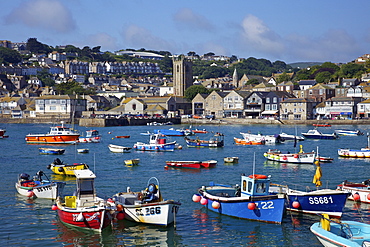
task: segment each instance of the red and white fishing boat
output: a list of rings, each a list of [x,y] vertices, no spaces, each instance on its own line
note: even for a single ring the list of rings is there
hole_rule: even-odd
[[[265,145],[265,141],[260,139],[261,140],[251,140],[242,138],[238,138],[234,137],[234,140],[235,144],[240,145]]]
[[[336,187],[338,188],[336,189],[346,191],[351,193],[349,197],[348,198],[349,200],[358,201],[356,202],[370,203],[370,180],[368,179],[361,183],[354,183],[346,181]]]
[[[79,137],[78,141],[81,143],[99,143],[101,140],[101,135],[100,135],[98,130],[87,130],[86,132],[86,136],[82,137],[84,136]]]
[[[53,207],[54,210],[57,210],[59,218],[62,222],[68,225],[101,232],[104,229],[111,225],[112,220],[115,207],[114,203],[106,201],[96,196],[94,185],[95,174],[90,169],[86,169],[82,170],[75,170],[77,190],[74,196],[57,197],[56,203]]]
[[[78,141],[80,134],[67,127],[64,126],[63,121],[61,126],[59,126],[51,127],[51,129],[49,133],[45,134],[30,134],[26,135],[25,139],[28,144],[74,144]]]
[[[6,130],[4,129],[0,129],[0,139],[7,138],[10,136],[6,135],[5,136]]]

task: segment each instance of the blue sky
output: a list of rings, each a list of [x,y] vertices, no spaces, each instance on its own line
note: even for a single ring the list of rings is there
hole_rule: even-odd
[[[225,1],[205,0],[170,1],[160,0],[152,1],[134,0],[14,0],[10,1],[2,1],[0,17],[0,40],[9,40],[13,42],[22,42],[32,37],[43,43],[53,46],[70,44],[82,48],[86,46],[92,47],[101,46],[101,51],[115,51],[127,48],[169,51],[174,54],[185,54],[192,50],[200,55],[211,52],[217,55],[236,56],[242,58],[254,57],[267,59],[271,61],[281,60],[287,63],[304,61],[319,62],[349,62],[364,54],[370,53],[370,24],[368,11],[370,7],[370,0],[313,0],[309,1],[291,0],[250,1],[246,0]]]

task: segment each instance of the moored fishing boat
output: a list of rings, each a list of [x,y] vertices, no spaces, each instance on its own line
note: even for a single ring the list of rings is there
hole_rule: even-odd
[[[318,123],[316,124],[312,124],[313,126],[318,127],[331,127],[331,124],[326,123],[322,124]]]
[[[166,129],[154,130],[154,133],[157,134],[161,134],[167,136],[184,136],[186,135],[185,130],[176,130],[172,128],[168,129]]]
[[[88,169],[84,170],[76,170],[74,171],[76,178],[76,194],[72,196],[59,196],[56,201],[56,205],[52,208],[57,211],[60,220],[67,225],[100,232],[104,229],[111,225],[115,205],[104,200],[96,195],[94,183],[96,176],[91,170]]]
[[[285,133],[281,133],[278,135],[286,141],[304,141],[304,137],[296,135],[289,134]]]
[[[116,219],[125,219],[136,222],[149,224],[167,226],[174,223],[176,215],[181,204],[182,203],[172,200],[164,200],[162,196],[158,179],[155,177],[151,177],[148,181],[146,189],[140,192],[132,192],[129,186],[125,192],[121,192],[116,194],[112,197],[114,202],[116,203],[117,210]]]
[[[82,149],[77,149],[77,152],[80,153],[89,153],[89,149],[87,148],[80,148]]]
[[[27,134],[25,138],[27,144],[74,144],[79,141],[79,137],[80,135],[76,132],[69,128],[64,126],[64,125],[63,121],[61,126],[59,126],[51,127],[50,131],[46,134]]]
[[[284,211],[285,198],[283,194],[273,194],[269,193],[270,180],[270,176],[260,175],[254,174],[249,176],[241,175],[241,187],[238,185],[232,186],[215,184],[211,182],[209,186],[203,186],[198,189],[198,193],[193,196],[193,202],[199,202],[208,209],[218,213],[245,219],[281,224]]]
[[[40,154],[44,154],[59,155],[64,154],[65,150],[65,149],[49,148],[39,148],[39,152]]]
[[[357,158],[370,158],[370,147],[369,149],[370,141],[370,136],[368,133],[367,138],[367,146],[364,148],[358,149],[342,148],[338,149],[338,155],[342,157]]]
[[[239,159],[239,157],[225,157],[224,160],[225,163],[238,163]]]
[[[335,130],[335,132],[337,135],[344,136],[353,136],[364,135],[364,133],[358,130]]]
[[[218,131],[215,135],[208,140],[202,140],[198,137],[194,139],[191,139],[187,137],[184,138],[186,142],[188,147],[208,147],[212,148],[223,147],[224,145],[224,136],[222,133],[218,133]]]
[[[129,151],[133,148],[129,147],[121,146],[119,145],[109,144],[108,147],[111,152],[116,153],[126,153],[131,152]]]
[[[315,161],[316,153],[315,151],[309,152],[303,152],[302,147],[302,145],[300,145],[300,150],[301,151],[292,153],[288,152],[283,152],[279,150],[275,149],[270,149],[266,152],[264,153],[264,157],[269,160],[287,163],[307,164],[311,164]]]
[[[203,166],[201,164],[202,162],[200,161],[166,161],[166,164],[165,169],[170,168],[178,168],[195,169],[199,169]]]
[[[135,158],[137,159],[132,159],[124,160],[125,165],[128,166],[134,166],[139,164],[140,160],[139,158]]]
[[[115,136],[115,138],[130,138],[130,136],[129,135],[126,135],[122,136]]]
[[[322,185],[321,179],[322,173],[320,164],[317,160],[315,163],[317,167],[315,172],[314,177],[312,182],[316,185],[317,189],[315,190],[308,190],[307,186],[305,191],[290,188],[286,185],[276,184],[271,184],[269,191],[272,193],[284,193],[287,198],[286,208],[288,210],[300,213],[313,214],[320,214],[325,213],[333,217],[340,218],[342,215],[346,200],[350,193],[344,191],[327,189],[319,189]]]
[[[346,181],[336,187],[339,190],[345,191],[350,193],[350,195],[347,199],[355,201],[357,202],[370,203],[370,180],[368,179],[361,183],[354,183]]]
[[[58,175],[73,176],[75,176],[74,170],[80,170],[89,169],[89,167],[88,165],[84,163],[80,163],[66,164],[62,162],[59,158],[56,158],[51,164],[47,166],[47,169],[49,169],[54,173]]]
[[[309,131],[305,133],[301,133],[305,138],[312,139],[337,139],[338,137],[336,133],[326,134],[325,134],[321,132],[316,129],[311,129],[313,130],[307,130]]]
[[[323,246],[328,247],[338,246],[359,247],[365,247],[370,246],[370,225],[365,223],[354,221],[334,221],[329,219],[329,216],[324,214],[319,222],[313,224],[310,228],[311,232],[316,236]]]
[[[265,145],[265,141],[261,139],[259,140],[253,140],[241,138],[238,138],[234,137],[234,140],[235,144],[240,145]]]
[[[160,134],[151,134],[150,136],[149,143],[138,142],[132,147],[135,149],[139,151],[174,151],[175,149],[176,141],[171,142],[167,142],[167,139],[163,138],[163,135],[159,133]]]
[[[83,143],[99,143],[101,140],[101,135],[100,135],[98,130],[87,130],[86,133],[87,134],[83,137],[80,136],[78,140],[78,142]]]
[[[42,171],[38,171],[35,176],[31,179],[29,174],[24,173],[20,174],[17,182],[15,186],[19,194],[32,198],[56,199],[62,192],[65,184],[64,182],[54,182],[50,181]],[[46,179],[43,178],[45,175]]]
[[[317,156],[316,155],[315,160],[317,160],[321,162],[327,163],[331,163],[334,159],[330,157]]]
[[[281,143],[285,141],[279,134],[273,135],[262,135],[261,133],[255,134],[240,132],[240,133],[243,137],[245,140],[256,141],[264,141],[266,145],[267,144],[274,144]]]

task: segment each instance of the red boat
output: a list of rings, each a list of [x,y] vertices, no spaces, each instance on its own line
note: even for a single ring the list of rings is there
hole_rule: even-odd
[[[6,130],[4,129],[0,129],[0,139],[7,138],[10,136],[6,135],[5,136]]]
[[[130,136],[128,135],[126,136],[116,136],[116,138],[130,138]]]
[[[51,128],[50,132],[46,134],[30,134],[26,135],[25,139],[27,143],[32,144],[74,144],[78,142],[80,134],[67,127],[64,127],[63,123],[62,121],[62,126],[58,126],[52,127]]]
[[[313,126],[318,127],[331,127],[331,124],[325,123],[327,124],[313,124]]]
[[[181,168],[196,169],[200,169],[201,167],[201,161],[166,161],[166,164],[165,168],[170,168],[168,167],[175,168]]]
[[[201,133],[205,134],[209,132],[204,129],[202,130],[194,129],[196,130],[190,130],[191,132],[196,133]]]
[[[63,197],[59,196],[56,201],[56,205],[53,206],[53,209],[58,211],[59,219],[64,223],[73,226],[101,232],[104,229],[111,225],[112,217],[112,213],[114,209],[114,202],[111,203],[96,196],[94,185],[95,174],[90,169],[85,169],[83,170],[75,170],[77,188],[75,196],[67,196]]]
[[[215,167],[217,165],[217,161],[215,160],[206,160],[208,161],[203,161],[201,162],[201,166],[205,168]]]

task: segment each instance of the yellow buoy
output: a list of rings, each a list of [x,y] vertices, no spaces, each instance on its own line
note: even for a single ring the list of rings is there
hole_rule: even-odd
[[[322,214],[322,217],[320,221],[322,229],[327,230],[325,231],[330,231],[330,226],[329,215],[327,214]]]

